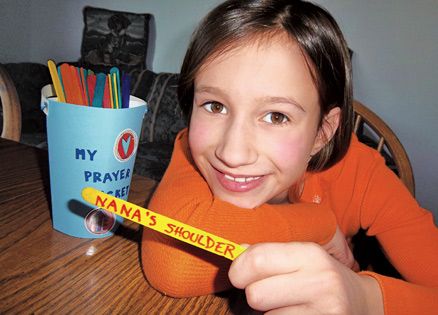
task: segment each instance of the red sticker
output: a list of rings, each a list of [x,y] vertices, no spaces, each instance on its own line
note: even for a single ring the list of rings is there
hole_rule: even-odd
[[[136,150],[138,141],[137,140],[137,136],[134,131],[130,129],[126,129],[120,133],[115,142],[114,149],[114,154],[117,160],[121,162],[127,161],[130,157],[134,155]]]

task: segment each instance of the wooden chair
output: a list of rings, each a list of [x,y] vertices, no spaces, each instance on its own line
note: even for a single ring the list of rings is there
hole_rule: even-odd
[[[5,68],[0,64],[0,96],[3,113],[3,127],[1,137],[7,139],[16,141],[20,141],[21,133],[21,108],[18,95],[14,84],[10,76]]]
[[[415,195],[415,183],[412,168],[407,154],[401,143],[395,134],[383,120],[367,107],[358,101],[354,101],[353,106],[355,117],[354,130],[360,141],[376,149],[385,159],[386,163],[399,177],[414,197]],[[361,268],[362,269],[372,270],[385,275],[400,278],[402,277],[387,259],[375,237],[368,237],[363,229],[358,234],[353,237],[353,253]]]
[[[353,105],[355,116],[354,132],[358,135],[360,141],[365,143],[373,147],[385,157],[388,166],[397,174],[414,197],[415,195],[415,183],[412,168],[407,154],[403,146],[395,134],[387,124],[383,120],[367,107],[358,101],[354,101]]]

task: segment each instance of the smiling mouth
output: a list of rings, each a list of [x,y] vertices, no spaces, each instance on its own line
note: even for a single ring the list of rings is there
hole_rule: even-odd
[[[259,186],[264,181],[264,176],[235,176],[224,173],[214,168],[217,180],[226,191],[235,192],[247,192],[252,190]]]
[[[246,183],[251,182],[255,180],[257,180],[261,178],[261,176],[251,177],[233,177],[227,174],[224,174],[225,179],[236,182],[241,183]]]

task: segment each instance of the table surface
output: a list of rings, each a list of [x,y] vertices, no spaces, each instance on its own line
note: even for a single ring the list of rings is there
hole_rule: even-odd
[[[134,223],[125,221],[119,228],[114,236],[102,239],[82,239],[69,236],[54,230],[51,225],[48,156],[46,151],[0,138],[0,310],[0,314],[34,313],[113,314],[127,313],[134,314],[241,314],[256,313],[248,307],[242,291],[233,290],[219,294],[192,298],[176,299],[165,296],[149,286],[142,272],[139,258],[141,234],[141,227]],[[145,205],[156,183],[144,177],[134,175],[128,200],[141,206]]]

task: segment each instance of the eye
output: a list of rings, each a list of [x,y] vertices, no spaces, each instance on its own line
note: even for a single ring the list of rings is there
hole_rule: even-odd
[[[269,113],[263,117],[263,121],[264,121],[271,124],[278,125],[286,123],[290,121],[290,120],[285,114],[278,112],[273,112]]]
[[[227,111],[224,105],[218,102],[213,101],[203,104],[202,106],[204,109],[211,113],[226,114],[227,112]]]

